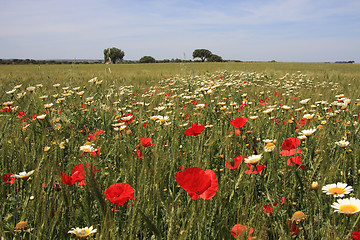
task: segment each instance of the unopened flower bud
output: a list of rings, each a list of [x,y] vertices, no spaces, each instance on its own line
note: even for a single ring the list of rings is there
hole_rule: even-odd
[[[315,190],[319,188],[319,186],[318,182],[314,181],[316,182],[312,182],[311,187],[311,189]]]

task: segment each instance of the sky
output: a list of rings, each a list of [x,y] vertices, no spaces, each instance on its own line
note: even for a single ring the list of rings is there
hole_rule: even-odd
[[[360,0],[354,0],[211,0],[40,0],[0,0],[0,59],[18,58],[23,59],[103,59],[103,49],[115,46],[125,52],[124,60],[138,60],[143,56],[151,56],[158,60],[167,59],[192,59],[192,52],[196,49],[207,49],[227,60],[257,61],[308,62],[360,61]]]

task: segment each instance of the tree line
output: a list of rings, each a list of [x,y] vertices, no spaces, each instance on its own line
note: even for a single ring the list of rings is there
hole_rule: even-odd
[[[111,48],[104,49],[104,62],[107,63],[112,63],[114,64],[123,61],[125,54],[123,50],[113,47]],[[193,57],[194,59],[199,58],[201,62],[207,61],[210,62],[221,62],[223,61],[222,57],[212,53],[210,50],[204,49],[197,49],[193,51]],[[153,63],[158,62],[151,56],[142,56],[144,57],[140,58],[139,63]]]
[[[117,48],[113,47],[109,48],[103,50],[104,56],[104,61],[98,60],[83,60],[79,59],[73,60],[45,60],[23,59],[0,59],[0,64],[4,65],[33,64],[90,64],[111,63],[115,64],[116,63],[165,63],[176,62],[174,63],[183,62],[190,62],[194,61],[205,62],[205,61],[212,62],[222,62],[223,60],[219,55],[213,54],[210,50],[204,49],[198,49],[194,50],[192,55],[194,60],[183,60],[178,58],[174,59],[170,59],[158,60],[151,56],[144,56],[137,61],[128,60],[124,61],[125,52]]]

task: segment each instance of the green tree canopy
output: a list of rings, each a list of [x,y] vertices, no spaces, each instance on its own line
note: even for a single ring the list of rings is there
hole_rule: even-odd
[[[222,62],[223,61],[222,57],[214,54],[212,54],[207,60],[210,62]]]
[[[109,62],[116,63],[122,60],[125,55],[125,53],[121,50],[117,48],[113,47],[114,48],[110,48],[104,49],[104,60],[105,62]]]
[[[202,62],[203,62],[208,59],[208,58],[212,56],[212,55],[211,51],[210,51],[206,49],[198,49],[194,50],[193,54],[193,58],[200,58]]]
[[[155,63],[155,58],[154,58],[150,56],[144,56],[138,61],[141,63]]]

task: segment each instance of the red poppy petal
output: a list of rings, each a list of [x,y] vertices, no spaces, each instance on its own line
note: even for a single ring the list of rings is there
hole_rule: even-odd
[[[301,165],[302,159],[304,159],[300,156],[295,156],[297,157],[292,157],[287,160],[287,165],[292,166],[293,166],[293,164],[297,165]]]
[[[263,165],[257,164],[255,168],[254,166],[254,170],[252,172],[251,169],[251,164],[248,164],[248,166],[250,169],[250,170],[246,170],[245,173],[246,174],[256,174],[261,173],[261,172],[265,167],[266,169],[266,165]]]
[[[74,166],[71,173],[72,175],[76,174],[80,174],[84,175],[85,174],[83,166],[83,164],[79,164],[75,166]]]
[[[234,162],[234,167],[232,166],[231,165],[228,159],[225,163],[225,167],[229,169],[235,169],[235,164]]]
[[[296,138],[288,138],[284,140],[281,146],[281,150],[289,150],[297,148],[300,143],[300,140]]]
[[[150,138],[140,138],[141,144],[141,146],[146,147],[148,147],[151,146],[156,144],[151,144],[151,140],[153,140],[149,137]]]
[[[14,174],[12,173],[5,173],[2,177],[2,181],[6,183],[13,184],[15,179]]]
[[[280,152],[280,155],[283,156],[290,156],[294,155],[298,153],[301,153],[302,152],[301,149],[292,149],[290,150],[284,150]]]
[[[217,191],[218,185],[218,181],[215,173],[211,170],[206,170],[205,172],[209,177],[210,175],[211,180],[211,184],[209,188],[202,194],[200,196],[201,198],[206,199],[210,199],[214,197]]]
[[[246,231],[247,227],[247,225],[245,225],[237,224],[233,226],[231,232],[231,233],[234,238],[238,238],[238,236]]]
[[[62,173],[61,179],[63,183],[68,185],[72,185],[76,182],[74,182],[72,177],[67,175],[63,172]]]
[[[190,127],[183,132],[187,135],[192,135],[196,136],[200,134],[204,129],[205,127],[201,124],[200,124],[195,123],[190,126],[192,127]]]
[[[230,162],[228,160],[225,162],[225,166],[230,169],[237,169],[240,165],[241,162],[243,158],[243,156],[238,156],[233,158],[234,162],[234,166],[231,166]]]

